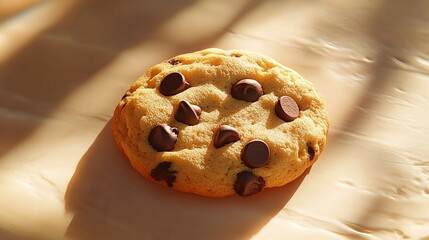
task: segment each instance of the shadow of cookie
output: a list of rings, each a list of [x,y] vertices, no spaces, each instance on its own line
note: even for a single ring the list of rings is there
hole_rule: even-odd
[[[110,121],[102,131],[80,161],[67,189],[65,197],[66,210],[74,215],[66,233],[66,237],[81,239],[202,239],[241,239],[248,238],[256,233],[273,217],[282,209],[293,195],[309,171],[309,169],[297,179],[283,187],[266,190],[259,194],[244,198],[237,196],[221,198],[212,198],[179,192],[148,181],[138,174],[131,166],[128,161],[115,146]]]

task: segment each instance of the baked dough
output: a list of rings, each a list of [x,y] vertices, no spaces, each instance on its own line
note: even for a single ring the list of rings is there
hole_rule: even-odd
[[[318,159],[325,145],[328,128],[328,119],[324,104],[312,83],[302,78],[299,74],[268,57],[254,52],[235,50],[207,49],[201,51],[180,55],[153,66],[129,88],[115,109],[112,126],[116,143],[139,173],[146,178],[180,191],[215,197],[219,197],[237,194],[244,196],[255,194],[266,188],[282,186],[297,178]]]

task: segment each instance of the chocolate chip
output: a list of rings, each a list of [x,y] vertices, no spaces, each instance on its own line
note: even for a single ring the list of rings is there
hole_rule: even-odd
[[[159,152],[164,151],[169,151],[173,149],[175,144],[177,140],[178,133],[178,129],[173,127],[171,127],[166,124],[160,124],[158,125],[152,129],[149,135],[149,142],[152,146],[153,148]]]
[[[281,96],[275,106],[275,112],[277,116],[286,122],[288,122],[292,121],[298,117],[300,112],[299,108],[296,102],[290,97],[286,96]]]
[[[307,147],[307,151],[309,155],[310,161],[314,159],[315,155],[315,151],[309,144]]]
[[[177,59],[172,59],[167,62],[172,65],[176,65],[180,63],[181,63],[181,61]]]
[[[179,93],[185,90],[189,87],[189,83],[185,80],[185,78],[182,74],[177,72],[174,72],[168,75],[161,81],[159,89],[162,94],[166,96],[171,96]]]
[[[267,163],[270,156],[270,150],[268,146],[264,141],[257,139],[256,139],[247,143],[242,152],[241,157],[241,158],[245,165],[251,168],[255,168],[263,166]]]
[[[171,187],[173,186],[173,182],[176,180],[176,176],[174,174],[178,173],[175,171],[170,170],[171,164],[171,162],[167,162],[165,161],[160,163],[151,171],[151,176],[154,180],[159,181],[165,181],[168,186]]]
[[[262,177],[254,175],[252,172],[247,171],[243,171],[239,173],[238,173],[234,184],[234,188],[235,192],[241,196],[247,196],[258,193],[259,192],[265,187],[265,181]]]
[[[219,148],[226,145],[226,144],[238,141],[240,138],[240,137],[236,129],[230,126],[226,125],[220,125],[215,135],[214,142],[214,146],[217,148]]]
[[[199,117],[201,114],[201,109],[199,106],[191,104],[187,101],[181,101],[179,104],[177,111],[175,115],[175,119],[180,122],[184,123],[188,125],[196,125],[199,121]]]
[[[235,98],[239,100],[243,100],[249,102],[254,102],[258,100],[263,94],[263,90],[261,85],[256,80],[250,79],[244,79],[239,81],[232,87],[231,91],[231,95]]]

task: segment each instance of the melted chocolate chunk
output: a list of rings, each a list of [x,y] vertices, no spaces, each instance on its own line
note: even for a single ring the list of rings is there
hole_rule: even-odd
[[[149,142],[152,146],[153,148],[159,152],[164,151],[169,151],[173,149],[175,144],[177,140],[178,133],[178,129],[173,127],[171,127],[166,124],[160,124],[158,125],[152,129],[149,135]]]
[[[239,173],[238,173],[234,184],[234,188],[235,192],[241,196],[247,196],[255,194],[261,191],[265,186],[265,181],[262,177],[254,175],[252,172],[247,171],[243,171]]]
[[[161,82],[159,87],[159,91],[164,95],[167,96],[171,96],[179,93],[189,88],[189,84],[185,79],[185,78],[182,74],[177,72],[173,72],[165,77]]]
[[[314,159],[315,155],[315,150],[309,145],[308,144],[307,149],[309,155],[310,161]]]
[[[175,115],[175,119],[180,122],[184,123],[188,125],[195,125],[199,122],[199,118],[201,114],[201,109],[199,106],[190,104],[188,101],[180,101],[178,109]]]
[[[172,65],[176,65],[180,63],[181,63],[181,61],[177,59],[172,59],[167,62]]]
[[[171,162],[167,162],[165,161],[160,163],[151,171],[151,176],[154,180],[159,181],[165,181],[168,186],[171,187],[173,186],[173,183],[176,179],[175,173],[176,175],[177,171],[174,171],[170,170],[171,164]]]
[[[245,165],[251,168],[254,168],[261,167],[267,164],[268,160],[270,156],[270,150],[267,144],[264,141],[257,139],[251,141],[247,143],[242,152],[241,157],[241,158]]]
[[[240,137],[236,129],[230,126],[226,125],[220,125],[215,135],[214,142],[214,146],[217,148],[219,148],[226,145],[226,144],[238,141],[240,138]]]
[[[281,96],[275,106],[275,112],[278,117],[286,122],[288,122],[292,121],[298,117],[300,112],[299,108],[296,102],[290,97],[286,96]]]
[[[235,98],[239,100],[243,100],[249,102],[254,102],[258,100],[263,94],[263,89],[259,82],[255,80],[251,79],[244,79],[239,81],[232,87],[231,91],[231,95]]]

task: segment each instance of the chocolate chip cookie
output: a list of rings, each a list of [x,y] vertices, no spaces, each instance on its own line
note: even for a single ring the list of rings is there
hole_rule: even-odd
[[[156,65],[150,69],[131,86],[122,98],[115,110],[112,123],[114,135],[117,145],[126,155],[135,169],[146,178],[180,191],[215,197],[237,194],[243,196],[248,196],[262,191],[263,189],[282,186],[295,179],[299,176],[318,159],[325,145],[328,128],[328,119],[324,104],[312,83],[304,79],[294,71],[265,56],[253,52],[234,50],[207,49],[202,51],[180,55]]]

